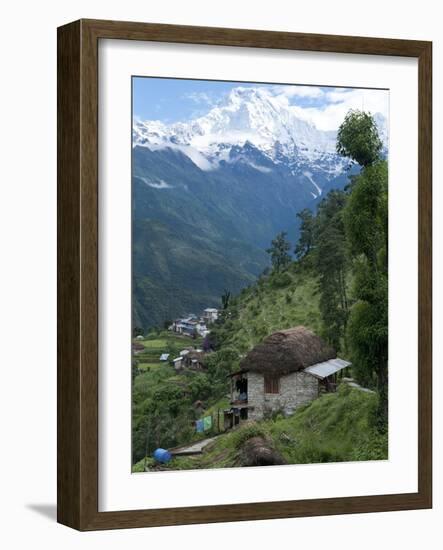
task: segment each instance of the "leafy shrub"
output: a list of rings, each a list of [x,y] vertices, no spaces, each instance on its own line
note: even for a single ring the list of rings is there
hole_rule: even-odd
[[[152,457],[147,457],[142,459],[136,463],[132,466],[132,472],[135,473],[145,472],[155,465],[155,461]]]
[[[252,327],[251,327],[258,341],[259,341],[265,337],[269,334],[269,330],[268,327],[261,323],[262,324],[256,324]]]
[[[339,462],[344,460],[342,455],[334,449],[318,445],[314,442],[308,440],[298,447],[297,452],[299,463],[305,464],[309,464],[333,462]]]
[[[267,429],[263,426],[257,423],[249,423],[232,433],[231,440],[235,448],[239,448],[249,439],[256,437],[261,437],[267,439],[269,438],[269,433]]]
[[[375,434],[375,433],[363,443],[353,450],[351,456],[351,460],[359,461],[380,460],[386,460],[388,457],[388,438],[387,433],[383,434]]]
[[[284,288],[288,286],[292,283],[292,278],[288,272],[283,272],[279,273],[274,273],[271,279],[270,283],[272,288]]]
[[[269,408],[265,408],[264,413],[264,419],[274,421],[274,422],[282,419],[285,418],[284,410],[280,408],[278,409]]]

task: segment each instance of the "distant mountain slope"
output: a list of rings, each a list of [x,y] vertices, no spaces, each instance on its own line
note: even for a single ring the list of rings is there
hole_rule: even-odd
[[[198,313],[208,306],[218,307],[220,298],[225,289],[229,289],[236,294],[244,285],[254,281],[266,260],[262,252],[239,241],[210,238],[209,233],[197,230],[195,226],[183,224],[181,228],[171,228],[152,219],[147,219],[143,221],[135,220],[133,230],[137,237],[133,244],[134,310],[134,325],[144,327],[163,325],[164,321],[192,311]]]

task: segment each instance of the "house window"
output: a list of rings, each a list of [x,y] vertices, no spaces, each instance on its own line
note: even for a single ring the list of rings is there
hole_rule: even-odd
[[[264,376],[264,381],[265,393],[270,394],[278,394],[280,389],[279,387],[280,385],[280,381],[279,376],[275,375],[270,375],[268,374]]]

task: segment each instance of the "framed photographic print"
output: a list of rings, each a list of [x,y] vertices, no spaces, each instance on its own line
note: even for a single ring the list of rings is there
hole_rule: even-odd
[[[89,530],[428,508],[432,505],[431,393],[431,207],[432,201],[431,42],[84,20],[60,27],[58,34],[58,521],[76,529]]]

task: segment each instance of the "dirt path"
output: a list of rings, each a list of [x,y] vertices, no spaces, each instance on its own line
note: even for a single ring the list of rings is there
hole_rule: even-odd
[[[367,393],[375,393],[374,391],[367,388],[362,387],[351,378],[344,377],[343,379],[342,379],[344,383],[351,387]]]
[[[174,456],[190,455],[201,454],[206,446],[217,439],[220,436],[216,436],[209,438],[198,441],[190,445],[170,449],[170,453]]]

